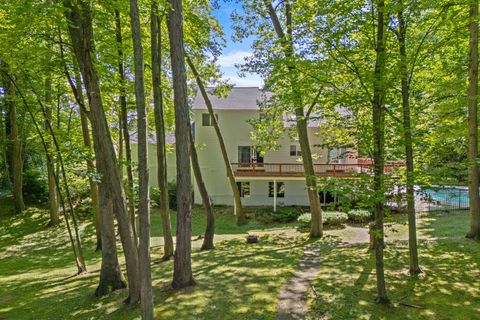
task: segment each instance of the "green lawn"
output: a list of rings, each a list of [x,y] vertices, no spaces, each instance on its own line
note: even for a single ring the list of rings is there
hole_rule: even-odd
[[[90,275],[72,277],[76,270],[64,227],[46,228],[48,220],[46,210],[30,209],[21,215],[0,218],[0,319],[139,319],[139,309],[122,305],[122,301],[126,296],[126,290],[120,291],[99,299],[93,296],[100,266],[100,254],[92,252],[94,247],[93,228],[90,223],[82,223],[83,242]],[[254,229],[260,230],[270,227],[257,222],[241,227],[235,226],[235,217],[219,213],[217,219],[218,232],[236,237],[216,244],[216,250],[208,252],[195,251],[192,257],[194,274],[198,285],[183,292],[170,292],[163,290],[168,286],[172,276],[172,262],[157,263],[152,268],[155,292],[155,313],[159,319],[272,319],[275,315],[276,297],[280,287],[293,271],[302,252],[302,248],[306,241],[306,235],[290,236],[277,229],[270,235],[264,234],[258,244],[248,245],[244,243],[244,233]],[[203,233],[204,217],[197,209],[193,217],[194,235]],[[159,214],[154,210],[152,221],[154,238],[160,236]],[[161,258],[161,247],[153,247],[153,260]],[[200,245],[202,241],[194,241],[194,248],[196,243]],[[221,233],[216,240],[223,238]]]
[[[389,243],[386,250],[387,285],[393,304],[390,308],[374,304],[375,292],[374,260],[364,245],[327,246],[322,250],[321,271],[314,283],[316,295],[310,291],[310,319],[478,319],[480,308],[480,244],[463,238],[468,226],[468,215],[464,212],[426,216],[420,221],[419,233],[424,239],[420,245],[420,260],[425,273],[418,278],[412,278],[407,275],[408,249],[405,240]],[[158,319],[274,319],[278,292],[281,286],[292,274],[307,242],[306,235],[294,232],[291,225],[267,225],[254,221],[242,227],[235,226],[235,217],[218,209],[217,216],[216,250],[202,253],[195,249],[192,257],[194,276],[199,285],[181,292],[166,291],[172,276],[172,262],[157,263],[152,266],[155,299],[155,312]],[[90,273],[83,276],[72,276],[76,271],[64,226],[45,228],[48,219],[46,210],[30,209],[25,213],[13,217],[0,213],[0,319],[139,319],[139,310],[122,304],[126,291],[120,291],[99,299],[92,295],[98,280],[101,256],[94,252],[93,225],[85,220],[81,225],[85,252]],[[205,223],[204,216],[197,207],[192,218],[194,236],[202,234]],[[152,210],[152,235],[155,243],[162,235],[158,210]],[[248,231],[262,234],[259,244],[249,245],[244,243],[244,236]],[[405,232],[404,217],[396,216],[389,219],[394,224],[395,234]],[[333,243],[339,240],[333,229],[320,243]],[[153,261],[162,256],[161,246],[153,246]],[[198,249],[202,240],[193,240],[193,247]]]
[[[373,302],[376,292],[375,264],[373,254],[368,251],[366,245],[357,245],[325,250],[319,276],[314,284],[316,296],[312,289],[310,296],[311,310],[310,319],[449,319],[480,319],[480,243],[463,238],[468,228],[468,216],[467,212],[444,213],[428,215],[421,220],[419,233],[432,240],[420,241],[419,251],[420,263],[424,273],[418,277],[409,277],[408,272],[408,244],[404,241],[388,244],[385,253],[386,282],[392,305],[388,307],[378,305]],[[395,217],[389,220],[400,220]]]

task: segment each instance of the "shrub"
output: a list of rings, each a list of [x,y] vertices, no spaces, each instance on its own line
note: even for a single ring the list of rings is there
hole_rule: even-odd
[[[266,223],[286,223],[295,221],[301,213],[300,211],[293,209],[282,209],[275,212],[270,209],[262,208],[264,209],[257,210],[256,215],[256,220]]]
[[[371,221],[372,216],[371,212],[367,210],[352,210],[348,212],[348,219],[354,222],[360,222],[360,223],[369,221],[370,219]]]
[[[160,192],[158,187],[151,187],[150,192],[150,199],[152,207],[159,207],[160,196]]]
[[[305,214],[301,214],[297,219],[297,223],[298,222],[300,228],[307,228],[310,226],[311,220],[311,213],[303,213]]]
[[[326,211],[322,213],[322,218],[323,224],[330,225],[338,225],[347,221],[348,220],[348,216],[346,213],[338,211]]]
[[[347,221],[348,220],[348,216],[346,213],[337,211],[326,211],[322,213],[322,220],[324,225],[338,225]],[[300,215],[297,219],[300,228],[306,228],[310,226],[311,222],[311,213],[307,213]]]
[[[24,198],[27,203],[40,203],[44,204],[48,202],[48,188],[46,172],[44,172],[40,169],[29,169],[24,171],[23,178],[23,190]]]

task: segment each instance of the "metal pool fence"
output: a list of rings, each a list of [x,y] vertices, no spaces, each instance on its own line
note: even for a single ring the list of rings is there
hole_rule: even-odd
[[[469,204],[468,189],[463,187],[432,187],[430,188],[419,188],[416,192],[416,197],[415,202],[416,212],[426,212],[440,210],[450,210],[469,209]]]

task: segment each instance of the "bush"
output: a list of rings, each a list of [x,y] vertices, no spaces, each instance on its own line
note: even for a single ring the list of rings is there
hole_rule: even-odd
[[[24,171],[23,178],[23,190],[24,198],[27,203],[39,203],[44,204],[48,202],[48,187],[47,180],[46,171],[44,172],[40,169],[29,169]]]
[[[311,213],[303,213],[305,214],[301,214],[297,219],[297,223],[298,222],[300,228],[306,228],[310,227],[311,219]]]
[[[337,211],[326,211],[322,213],[322,220],[324,225],[338,225],[347,221],[348,220],[348,216],[346,213]],[[311,221],[311,213],[307,213],[300,215],[297,219],[300,228],[306,228],[310,227]]]
[[[338,211],[326,211],[322,213],[322,218],[323,224],[330,225],[338,225],[347,221],[348,220],[348,216],[346,213]]]
[[[371,212],[367,210],[352,210],[348,212],[348,219],[354,222],[360,222],[358,223],[366,222],[370,220],[371,220],[372,216]]]
[[[274,212],[270,209],[262,208],[264,209],[257,210],[256,215],[256,220],[266,223],[287,223],[295,221],[301,213],[300,211],[293,209],[284,209],[278,210]]]

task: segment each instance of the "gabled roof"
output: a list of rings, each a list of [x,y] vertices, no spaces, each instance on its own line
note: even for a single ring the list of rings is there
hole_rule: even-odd
[[[214,109],[219,110],[259,110],[258,102],[260,102],[271,97],[271,93],[263,91],[257,87],[233,87],[229,94],[226,98],[220,98],[211,94],[214,88],[208,87],[206,89]],[[194,100],[192,107],[193,110],[206,110],[207,108],[203,98],[200,92],[198,92]]]

